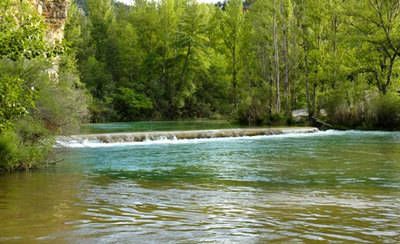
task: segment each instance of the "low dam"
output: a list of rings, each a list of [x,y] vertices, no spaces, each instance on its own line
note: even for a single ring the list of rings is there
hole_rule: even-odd
[[[65,147],[72,143],[79,143],[92,142],[109,144],[112,143],[126,143],[150,141],[169,140],[198,139],[216,138],[239,137],[265,136],[272,135],[292,134],[309,133],[314,133],[320,131],[316,128],[312,127],[293,127],[289,128],[251,128],[229,129],[207,130],[172,131],[143,132],[117,133],[92,134],[84,135],[80,135],[64,136],[57,138],[57,142],[58,146]]]

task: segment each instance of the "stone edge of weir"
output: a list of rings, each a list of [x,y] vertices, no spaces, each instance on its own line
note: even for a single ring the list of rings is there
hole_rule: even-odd
[[[297,134],[314,133],[319,132],[319,129],[314,127],[288,127],[286,128],[247,128],[229,129],[207,130],[197,130],[175,131],[164,131],[142,132],[111,133],[64,136],[57,137],[57,141],[62,141],[66,142],[71,141],[92,141],[104,143],[124,143],[137,142],[161,140],[171,140],[194,139],[202,139],[236,137],[268,136],[269,135]]]

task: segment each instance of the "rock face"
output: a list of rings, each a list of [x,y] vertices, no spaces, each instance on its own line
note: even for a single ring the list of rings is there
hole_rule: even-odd
[[[64,29],[65,23],[67,16],[69,4],[70,0],[30,0],[37,9],[40,14],[44,16],[49,28],[47,32],[47,39],[50,44],[55,44],[61,42],[64,36]]]

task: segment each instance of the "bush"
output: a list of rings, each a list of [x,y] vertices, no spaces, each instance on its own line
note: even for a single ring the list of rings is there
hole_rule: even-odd
[[[0,169],[11,170],[19,168],[25,169],[35,167],[44,161],[51,149],[53,135],[75,133],[79,127],[79,122],[87,115],[85,88],[79,83],[79,77],[75,69],[73,59],[66,57],[61,57],[59,67],[58,77],[51,79],[47,71],[50,66],[49,62],[43,59],[21,60],[17,61],[5,60],[0,60],[0,93],[0,114],[0,131],[1,135],[0,164]]]
[[[27,169],[39,166],[45,159],[52,148],[53,141],[48,131],[41,125],[39,121],[36,121],[28,117],[23,120],[18,121],[14,126],[14,129],[9,129],[0,133],[0,171],[5,170],[10,171],[18,168],[23,169]]]
[[[30,86],[26,84],[24,80],[20,78],[15,74],[10,74],[9,69],[13,66],[15,66],[15,62],[12,62],[4,59],[0,59],[0,131],[10,126],[13,120],[20,118],[27,114],[29,109],[33,106],[34,93]]]
[[[330,123],[338,127],[342,127],[351,128],[364,126],[365,122],[365,118],[367,110],[366,109],[368,106],[364,100],[359,100],[351,101],[345,97],[345,95],[341,92],[339,93],[331,94],[326,100],[323,106],[327,112],[327,118]]]
[[[248,88],[248,94],[242,94],[238,108],[237,113],[237,119],[240,123],[244,124],[253,125],[260,125],[268,120],[268,110],[267,112],[268,97],[265,96],[265,87],[254,87],[252,88]]]
[[[371,101],[371,112],[369,115],[369,120],[371,120],[373,126],[377,128],[389,130],[400,129],[400,96],[393,94],[388,94],[384,96],[379,96]]]
[[[381,95],[374,93],[369,93],[364,97],[350,102],[344,95],[331,95],[327,100],[323,107],[327,109],[329,123],[330,123],[340,128],[352,128],[373,129],[392,130],[400,128],[400,96],[393,94]]]
[[[36,109],[32,111],[33,116],[38,120],[43,122],[44,127],[56,134],[67,134],[76,133],[79,129],[79,125],[82,120],[85,119],[88,113],[86,103],[87,99],[87,95],[83,86],[75,69],[70,57],[63,56],[61,60],[58,75],[58,80],[54,80],[48,79],[48,75],[44,73],[44,77],[35,81],[35,85],[37,92]]]
[[[18,160],[18,138],[16,134],[12,131],[3,131],[0,135],[0,171],[3,169],[7,170],[11,170]]]
[[[124,87],[125,88],[118,88],[113,98],[113,102],[114,108],[118,113],[121,117],[120,119],[125,121],[136,120],[145,117],[144,115],[149,113],[153,108],[152,101],[148,97],[143,94],[137,92],[133,89],[128,88]]]

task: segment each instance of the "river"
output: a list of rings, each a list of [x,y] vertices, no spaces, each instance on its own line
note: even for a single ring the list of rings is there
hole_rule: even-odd
[[[105,146],[100,144],[89,147],[58,149],[62,162],[49,168],[36,171],[0,176],[0,242],[16,242],[81,243],[105,242],[124,243],[175,243],[234,242],[243,243],[331,241],[364,243],[373,242],[400,243],[400,132],[388,132],[328,131],[311,134],[296,134],[242,138],[160,141],[123,145]]]

